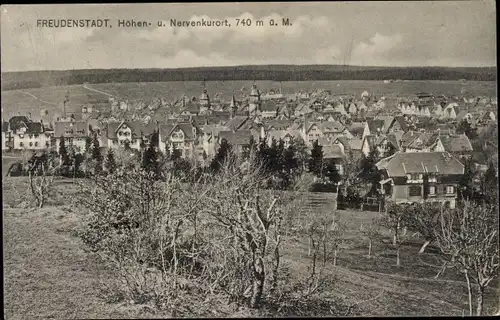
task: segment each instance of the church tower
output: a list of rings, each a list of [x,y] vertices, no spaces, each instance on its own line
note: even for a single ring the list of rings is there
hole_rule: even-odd
[[[236,114],[236,113],[238,110],[238,106],[236,102],[236,100],[234,95],[234,91],[233,89],[233,93],[229,107],[231,116],[232,119]]]
[[[210,109],[210,100],[209,96],[205,87],[205,81],[203,84],[203,91],[200,97],[200,105],[202,110],[206,110]]]
[[[248,110],[250,115],[255,115],[260,112],[260,103],[261,105],[260,97],[260,93],[254,81],[250,95],[249,99],[249,103]]]

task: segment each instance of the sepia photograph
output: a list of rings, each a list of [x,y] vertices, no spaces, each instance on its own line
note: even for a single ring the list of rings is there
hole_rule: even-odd
[[[458,1],[349,1],[305,2],[26,4],[1,5],[1,110],[4,319],[270,318],[275,317],[454,317],[500,315],[498,137],[496,2],[492,0]]]

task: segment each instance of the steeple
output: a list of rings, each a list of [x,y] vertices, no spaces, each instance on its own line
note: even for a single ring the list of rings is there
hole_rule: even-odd
[[[254,83],[252,86],[251,93],[250,93],[248,110],[250,115],[255,114],[259,111],[260,111],[260,93],[258,90],[254,79]]]
[[[235,97],[234,93],[234,89],[233,88],[233,92],[230,104],[230,110],[231,118],[235,116],[238,108]]]
[[[201,96],[200,97],[200,105],[209,108],[210,106],[210,101],[209,96],[206,89],[205,84],[205,79],[203,82],[203,91]]]
[[[236,101],[234,93],[234,87],[232,91],[232,96],[231,100],[230,105],[231,108],[236,106]]]

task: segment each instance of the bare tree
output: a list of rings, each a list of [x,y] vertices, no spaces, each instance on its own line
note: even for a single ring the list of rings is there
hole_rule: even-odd
[[[372,254],[373,246],[373,241],[380,236],[380,230],[379,226],[375,223],[372,222],[371,224],[364,226],[366,225],[361,224],[360,229],[361,234],[362,234],[367,238],[368,242],[368,252],[367,256],[370,260]]]
[[[464,275],[467,282],[469,301],[469,314],[473,316],[472,289],[471,279],[477,284],[477,306],[476,313],[479,317],[483,312],[484,296],[485,290],[493,279],[498,276],[499,257],[498,236],[498,211],[497,206],[478,205],[471,202],[466,201],[458,205],[457,209],[443,210],[440,215],[440,224],[436,231],[436,243],[443,253],[448,257],[448,261]]]
[[[435,226],[439,223],[440,209],[440,204],[426,202],[421,204],[416,204],[401,206],[400,209],[408,211],[402,215],[403,219],[403,224],[410,230],[416,232],[423,237],[425,241],[419,251],[420,254],[424,252],[426,248],[435,238]]]
[[[260,307],[264,293],[264,286],[271,271],[279,269],[279,249],[281,237],[282,204],[273,192],[263,189],[266,180],[259,168],[242,173],[233,160],[228,159],[223,166],[222,170],[210,183],[210,188],[213,192],[208,192],[204,206],[204,210],[232,235],[241,255],[241,261],[249,261],[252,277],[250,307],[255,308]]]
[[[346,230],[346,223],[337,220],[336,215],[336,211],[333,212],[332,222],[330,225],[329,233],[328,231],[327,236],[326,242],[327,240],[333,248],[333,266],[337,266],[337,260],[338,254],[343,248],[344,241],[344,237]]]
[[[392,203],[386,204],[386,209],[381,218],[376,222],[381,226],[385,227],[391,231],[393,235],[393,245],[396,249],[396,264],[399,268],[400,264],[400,251],[401,247],[406,241],[408,237],[407,228],[403,225],[404,217],[407,212],[402,206]]]
[[[53,171],[55,170],[50,170],[47,163],[38,163],[35,160],[28,168],[28,172],[30,189],[31,193],[35,200],[36,206],[41,209],[46,203],[50,196],[52,195],[54,183],[54,176]]]

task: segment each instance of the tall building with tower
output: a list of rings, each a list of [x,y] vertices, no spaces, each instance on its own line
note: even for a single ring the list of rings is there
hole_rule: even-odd
[[[259,114],[261,112],[260,108],[261,106],[260,93],[255,83],[254,82],[249,98],[249,102],[248,111],[250,116],[254,116]]]
[[[204,112],[209,110],[211,109],[211,105],[210,98],[207,91],[205,85],[205,81],[203,84],[203,90],[201,95],[199,99],[200,108],[200,112]]]

